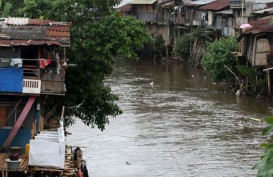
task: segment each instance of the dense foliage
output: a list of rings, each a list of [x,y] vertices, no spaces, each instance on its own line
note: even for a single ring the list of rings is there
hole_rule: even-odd
[[[175,55],[181,57],[183,60],[188,61],[190,58],[190,50],[192,39],[191,35],[186,35],[188,34],[184,35],[180,37],[176,40],[175,49],[174,48]]]
[[[261,147],[263,147],[265,151],[263,155],[261,157],[260,161],[255,165],[254,169],[258,169],[258,177],[272,177],[273,175],[273,149],[272,136],[270,136],[269,136],[268,140],[269,141],[262,144],[261,143]],[[269,135],[271,134],[272,135],[273,127],[273,116],[269,116],[265,118],[267,125],[264,129],[262,133],[262,135],[268,136]]]
[[[231,53],[237,51],[238,45],[237,41],[233,38],[222,38],[220,39],[215,41],[207,44],[207,51],[203,57],[201,63],[202,66],[206,72],[215,82],[227,80],[226,81],[232,82],[236,79],[232,73],[225,67],[227,67],[232,71],[236,71],[236,59],[234,55]]]
[[[165,42],[162,36],[163,35],[157,35],[159,36],[155,36],[151,42],[146,43],[144,49],[138,51],[140,57],[144,59],[157,59],[159,60],[163,58],[164,55],[165,57],[165,50],[166,50],[165,46]]]
[[[46,103],[52,103],[51,107],[58,107],[64,104],[66,108],[65,115],[66,118],[74,116],[78,117],[87,125],[97,125],[102,131],[105,127],[105,124],[109,123],[108,117],[118,115],[122,113],[116,102],[119,98],[112,93],[110,88],[103,83],[104,79],[112,73],[112,66],[115,62],[117,57],[123,57],[133,59],[137,59],[136,51],[142,48],[152,38],[145,32],[144,23],[136,20],[130,17],[123,17],[117,14],[112,7],[117,4],[115,0],[56,0],[52,1],[44,0],[25,0],[23,8],[19,10],[21,16],[25,16],[31,18],[40,18],[61,21],[67,21],[72,22],[71,37],[71,46],[66,53],[70,63],[75,63],[79,66],[74,68],[69,68],[67,75],[66,82],[67,92],[64,100],[52,98]],[[60,108],[55,110],[61,110]]]

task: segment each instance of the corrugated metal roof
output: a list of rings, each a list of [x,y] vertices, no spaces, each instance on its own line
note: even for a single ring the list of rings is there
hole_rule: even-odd
[[[8,17],[10,18],[6,18],[4,22],[5,24],[12,25],[27,25],[29,22],[29,18],[18,18]]]
[[[161,5],[161,7],[166,8],[170,8],[174,7],[175,3],[174,5],[174,0],[173,0],[169,2],[167,2]]]
[[[115,8],[121,12],[127,12],[131,11],[131,4],[126,4],[117,8]]]
[[[58,38],[69,37],[70,35],[70,33],[69,32],[59,31],[51,30],[47,30],[47,33],[46,33],[48,37],[53,37]]]
[[[212,2],[199,8],[200,9],[204,10],[208,10],[217,11],[222,10],[228,7],[229,7],[230,3],[230,0],[218,0],[214,2]]]
[[[70,26],[50,26],[46,29],[51,30],[60,31],[69,32],[70,30]]]
[[[19,18],[6,18],[3,23],[0,23],[0,46],[23,45],[23,46],[28,45],[49,45],[70,46],[70,30],[71,24],[66,22],[58,22],[54,21],[37,19]],[[3,21],[3,19],[0,20]]]
[[[268,17],[261,18],[254,21],[249,22],[249,24],[253,26],[252,28],[246,29],[245,33],[254,33],[252,34],[263,32],[273,32],[273,24],[272,26],[271,21],[273,17],[273,16],[266,16]]]
[[[39,40],[43,40],[47,39],[46,33],[47,29],[47,27],[45,26],[32,26],[26,25],[22,26],[22,25],[20,26],[9,26],[1,28],[1,34],[5,34],[5,35],[10,37],[10,39],[26,39]]]
[[[8,25],[34,25],[45,26],[58,24],[59,25],[68,25],[71,23],[65,22],[58,22],[50,20],[36,19],[23,18],[7,17],[9,18],[5,18],[4,23]]]
[[[56,45],[64,47],[66,47],[70,44],[59,43],[61,42],[55,41],[46,41],[38,40],[40,41],[32,40],[0,40],[0,46],[4,47],[5,45],[5,47],[14,46],[20,46],[37,45]]]
[[[36,19],[30,19],[29,21],[29,25],[48,25],[52,22],[55,22],[53,21],[48,20]]]
[[[273,6],[272,8],[268,8],[260,10],[254,12],[252,13],[259,14],[268,13],[272,13],[273,11]]]
[[[273,0],[255,0],[255,3],[272,3],[273,1]]]
[[[152,4],[156,2],[158,0],[133,0],[129,3],[132,4],[144,4],[142,5],[147,4]]]
[[[251,6],[253,10],[254,11],[263,10],[261,9],[266,9],[267,8],[267,4],[263,3],[255,4],[254,2]]]
[[[205,5],[212,2],[217,1],[215,0],[196,0],[198,1],[186,2],[185,1],[185,6],[200,6]]]

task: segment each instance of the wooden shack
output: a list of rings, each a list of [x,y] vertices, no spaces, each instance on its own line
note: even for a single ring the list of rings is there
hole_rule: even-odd
[[[269,96],[272,96],[273,72],[273,26],[271,23],[273,16],[269,16],[262,18],[249,22],[249,26],[241,29],[243,34],[239,37],[240,49],[238,56],[242,59],[247,59],[245,64],[249,64],[253,68],[261,70],[266,73],[267,92]]]

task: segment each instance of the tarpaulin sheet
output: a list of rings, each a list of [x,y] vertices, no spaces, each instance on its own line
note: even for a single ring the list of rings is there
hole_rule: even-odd
[[[63,127],[59,127],[58,131],[47,133],[43,133],[36,135],[34,140],[30,140],[29,164],[29,165],[33,166],[46,167],[62,169],[64,169],[65,157],[65,142],[64,131]]]
[[[23,81],[23,69],[21,68],[0,68],[0,92],[17,92],[22,93]]]
[[[46,140],[30,140],[30,144],[29,161],[29,165],[33,166],[57,168],[60,169],[64,169],[65,155],[65,143],[63,142],[54,142]]]

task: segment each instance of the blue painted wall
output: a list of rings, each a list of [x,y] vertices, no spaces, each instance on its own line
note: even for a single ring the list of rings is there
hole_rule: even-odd
[[[11,145],[12,146],[22,147],[23,152],[25,149],[25,145],[28,144],[31,138],[31,129],[21,128],[17,134],[14,140]],[[11,130],[11,128],[0,128],[0,146],[1,148],[8,135]]]
[[[23,69],[21,68],[0,68],[0,92],[17,92],[22,93],[23,83]]]

